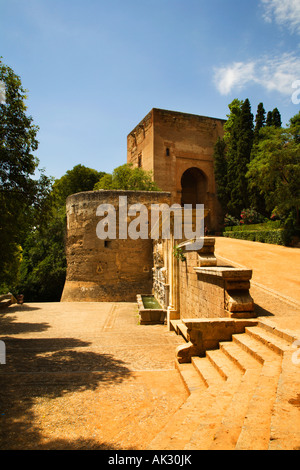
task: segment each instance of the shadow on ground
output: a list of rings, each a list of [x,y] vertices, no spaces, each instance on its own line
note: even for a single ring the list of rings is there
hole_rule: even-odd
[[[6,364],[0,365],[0,450],[17,449],[90,449],[115,450],[109,443],[83,439],[69,440],[69,438],[50,441],[47,445],[43,444],[43,436],[35,418],[33,407],[37,402],[46,401],[51,407],[51,400],[75,392],[82,392],[88,390],[95,390],[100,384],[107,385],[119,383],[131,376],[132,372],[128,368],[125,363],[108,354],[102,354],[89,350],[90,343],[76,338],[17,338],[18,333],[43,332],[50,326],[46,323],[14,323],[14,316],[6,317],[1,314],[0,321],[1,340],[5,342],[6,348]]]

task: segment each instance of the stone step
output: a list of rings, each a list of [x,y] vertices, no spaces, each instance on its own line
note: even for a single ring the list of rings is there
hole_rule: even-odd
[[[269,348],[276,353],[283,356],[284,352],[288,351],[290,347],[289,343],[285,340],[273,334],[258,326],[254,327],[246,327],[245,332],[268,347]]]
[[[250,369],[260,369],[261,364],[258,360],[245,350],[243,349],[237,344],[231,341],[229,342],[220,342],[220,348],[222,352],[226,355],[244,372]]]
[[[237,441],[235,450],[268,450],[269,446],[271,431],[271,421],[274,404],[276,399],[276,395],[281,369],[281,358],[277,356],[277,360],[267,361],[263,363],[259,378],[247,410],[241,432]]]
[[[270,323],[266,320],[262,321],[258,321],[258,326],[272,334],[277,337],[279,337],[285,340],[288,344],[292,345],[292,344],[298,339],[296,334],[295,336],[292,331],[282,330],[276,327],[274,324]]]
[[[186,341],[188,341],[187,334],[187,328],[185,324],[181,322],[179,322],[177,326],[178,330],[178,334],[181,334]]]
[[[224,414],[221,422],[215,433],[211,445],[207,448],[210,450],[234,450],[241,432],[250,401],[255,390],[259,379],[261,365],[258,364],[258,368],[253,368],[246,370],[241,380],[241,382],[238,388],[234,394],[228,407]]]
[[[278,355],[273,351],[265,345],[255,338],[247,333],[243,334],[238,334],[232,335],[232,341],[254,357],[257,360],[262,364],[266,361],[270,361],[275,360]]]
[[[198,373],[203,381],[206,387],[212,387],[221,384],[225,379],[223,375],[218,371],[207,357],[202,358],[198,357],[192,357],[192,363],[195,369]]]
[[[210,398],[209,402],[203,401],[202,406],[198,413],[198,425],[189,440],[185,445],[184,450],[208,450],[214,441],[216,433],[220,426],[233,397],[236,393],[240,385],[240,381],[235,379],[232,381],[231,378],[218,385],[216,385],[207,389],[207,394]]]
[[[203,407],[199,412],[199,425],[184,448],[186,450],[205,450],[209,449],[214,441],[217,432],[221,425],[234,396],[241,385],[243,379],[244,373],[221,349],[206,351],[206,358],[201,358],[200,361],[193,358],[192,362],[196,365],[201,374],[207,373],[207,381],[210,385],[208,389],[211,397],[215,396],[215,400],[208,408],[204,402]]]
[[[180,320],[170,320],[171,325],[176,334],[179,335],[181,334],[186,341],[188,341],[187,334],[187,328],[185,324]]]
[[[246,363],[244,362],[245,373],[240,369],[240,381],[234,367],[230,370],[230,359],[226,357],[224,349],[213,351],[207,351],[207,355],[224,374],[226,378],[225,386],[218,390],[218,399],[211,408],[199,414],[199,425],[193,434],[189,442],[184,449],[189,450],[227,449],[250,450],[268,449],[269,444],[272,413],[273,407],[276,397],[276,392],[281,370],[281,358],[272,352],[266,357],[265,351],[261,363],[246,356],[242,353],[250,368],[245,367]],[[238,335],[244,337],[248,334]]]
[[[179,364],[176,360],[175,364],[180,373],[187,390],[190,394],[185,402],[171,418],[167,424],[156,436],[149,445],[147,450],[174,450],[183,449],[186,444],[199,424],[199,414],[203,407],[204,402],[208,407],[214,401],[216,397],[207,393],[207,389],[204,383],[200,377],[193,364]]]
[[[180,364],[176,359],[175,366],[179,372],[188,393],[191,394],[195,392],[200,392],[206,389],[205,385],[192,363],[186,363]]]
[[[184,446],[188,441],[194,430],[199,424],[198,411],[203,399],[201,393],[192,393],[187,399],[169,420],[169,421],[150,443],[147,450],[173,450],[171,449],[179,450],[184,448]]]
[[[292,365],[291,354],[291,338],[280,333],[274,334],[271,327],[257,326],[259,327],[246,327],[245,333],[232,335],[232,341],[220,342],[219,349],[206,351],[206,357],[192,357],[191,364],[179,364],[176,360],[176,366],[180,373],[190,396],[151,443],[150,449],[163,450],[247,450],[288,449],[292,441],[300,443],[299,421],[300,417],[298,391],[295,395],[294,403],[291,403],[290,384],[294,382],[294,376],[298,371],[297,366]],[[289,415],[293,423],[289,424]],[[281,364],[285,364],[284,371]]]
[[[300,397],[299,393],[300,387],[299,360],[299,348],[297,352],[296,345],[292,350],[284,354],[282,365],[282,371],[278,385],[276,395],[276,401],[272,412],[271,427],[271,432],[269,450],[300,450]]]
[[[216,431],[212,442],[209,448],[211,450],[232,450],[234,449],[243,426],[245,416],[251,399],[258,382],[261,372],[262,364],[254,358],[247,352],[238,345],[231,342],[222,342],[219,349],[236,364],[243,373],[240,383],[227,409],[224,414],[221,424]]]
[[[221,349],[213,350],[206,351],[206,356],[210,361],[216,369],[223,377],[226,380],[231,379],[240,379],[242,374],[241,369],[235,365],[233,361],[227,356],[223,353]]]

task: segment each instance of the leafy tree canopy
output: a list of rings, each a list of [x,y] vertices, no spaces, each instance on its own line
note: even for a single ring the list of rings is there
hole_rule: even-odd
[[[251,161],[249,165],[247,175],[251,186],[256,186],[264,196],[268,210],[276,209],[279,213],[287,214],[294,209],[297,215],[297,221],[299,224],[300,188],[300,144],[299,140],[300,120],[299,113],[290,120],[290,127],[284,128],[274,126],[261,129],[260,134],[261,138],[257,146],[255,157]]]
[[[0,290],[3,283],[14,282],[17,275],[17,268],[20,255],[20,248],[26,232],[34,217],[35,209],[41,205],[42,201],[50,191],[51,179],[43,175],[38,180],[35,175],[39,162],[34,153],[38,147],[37,134],[38,128],[33,122],[33,118],[27,115],[27,108],[25,103],[27,98],[26,91],[22,86],[21,80],[10,67],[4,64],[0,57],[0,77],[1,89],[0,112],[0,244],[1,248],[0,255]]]
[[[27,301],[60,301],[61,296],[65,281],[66,271],[65,237],[66,233],[65,210],[66,198],[71,194],[80,192],[93,190],[94,185],[105,173],[94,170],[81,165],[76,165],[72,170],[68,170],[60,179],[55,180],[52,190],[45,204],[38,224],[29,231],[23,246],[23,257],[20,272],[20,278],[18,289],[23,292]]]
[[[160,190],[157,185],[152,179],[151,172],[146,171],[141,168],[135,167],[131,164],[125,164],[118,167],[114,170],[112,174],[107,174],[101,178],[99,182],[95,184],[94,189],[99,190],[103,189],[106,190],[133,190],[158,191]]]
[[[69,195],[81,192],[93,190],[94,186],[106,173],[104,172],[100,172],[94,169],[91,169],[80,164],[74,166],[72,170],[68,170],[60,179],[55,180],[53,187],[53,197],[56,199],[57,203],[64,206],[66,201],[66,199]]]

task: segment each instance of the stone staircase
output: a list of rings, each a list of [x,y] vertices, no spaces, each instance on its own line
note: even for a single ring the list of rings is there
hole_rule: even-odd
[[[192,357],[191,363],[180,364],[176,359],[176,364],[189,394],[188,398],[154,439],[148,447],[152,450],[300,450],[300,367],[295,360],[295,338],[287,333],[276,329],[261,321],[257,321],[257,326],[246,327],[244,333],[232,335],[232,341],[220,342],[218,349],[206,351],[205,357]],[[177,334],[181,334],[187,339],[185,323],[177,320],[175,327]]]

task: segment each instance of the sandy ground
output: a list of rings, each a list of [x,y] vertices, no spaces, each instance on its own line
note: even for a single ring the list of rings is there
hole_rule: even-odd
[[[186,399],[187,393],[174,362],[176,348],[184,340],[169,331],[165,325],[143,326],[138,324],[137,308],[135,304],[94,303],[53,303],[37,304],[14,305],[6,309],[6,313],[1,313],[1,338],[6,344],[6,365],[0,365],[0,449],[128,449],[143,450],[151,440]]]

